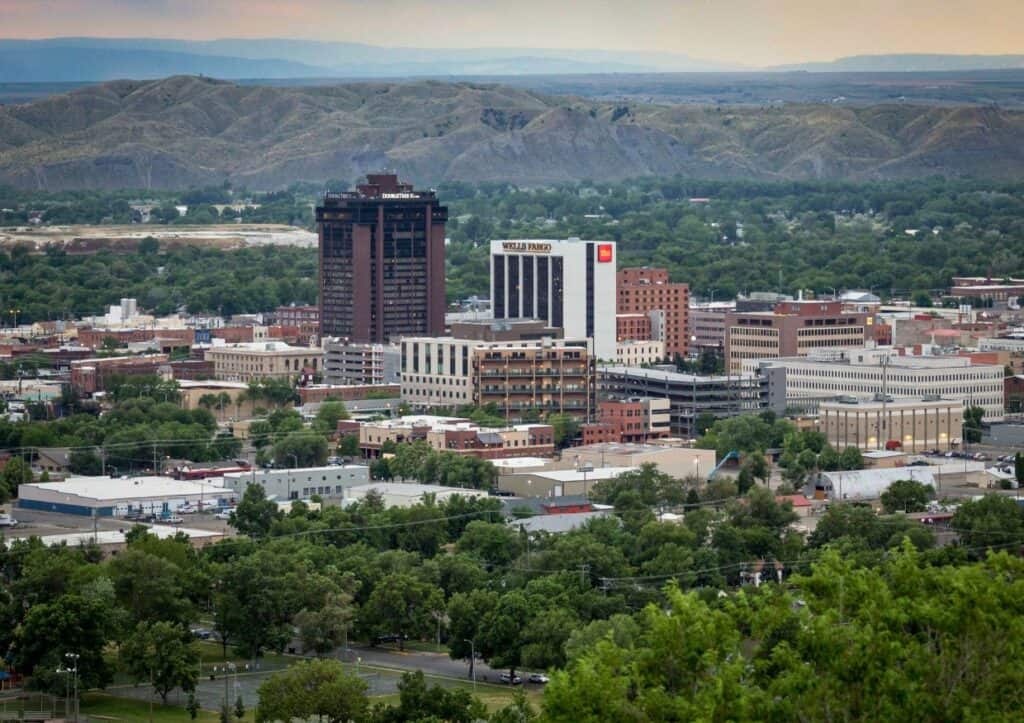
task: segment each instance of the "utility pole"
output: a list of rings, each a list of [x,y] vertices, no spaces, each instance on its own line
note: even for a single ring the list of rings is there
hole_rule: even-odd
[[[580,565],[580,578],[581,586],[585,586],[587,578],[590,568],[589,564],[584,563]]]
[[[471,646],[470,674],[472,679],[473,684],[474,696],[476,693],[476,686],[475,663],[475,642],[470,639],[464,639],[464,642],[468,642]]]

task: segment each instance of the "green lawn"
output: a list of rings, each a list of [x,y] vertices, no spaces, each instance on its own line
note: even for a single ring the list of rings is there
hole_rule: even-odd
[[[239,657],[229,644],[228,649],[228,658],[224,658],[222,645],[216,642],[208,641],[201,641],[197,644],[204,669],[209,665],[230,661],[240,665],[250,662],[247,658]],[[295,659],[276,653],[265,653],[259,660],[268,667],[278,668],[295,663]]]
[[[103,720],[132,722],[149,721],[149,706],[147,702],[124,698],[119,698],[102,692],[91,692],[84,695],[81,705],[81,712],[89,716],[91,720]],[[152,721],[156,723],[183,723],[192,720],[186,710],[182,707],[154,705]],[[196,720],[202,723],[215,723],[219,720],[217,712],[201,711]],[[243,720],[249,722],[253,721],[252,713],[248,712]]]

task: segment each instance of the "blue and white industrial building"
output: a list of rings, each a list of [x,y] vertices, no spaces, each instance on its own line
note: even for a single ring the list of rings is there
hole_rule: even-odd
[[[220,485],[218,480],[187,481],[160,476],[122,477],[96,476],[79,476],[56,482],[28,483],[20,486],[18,492],[18,508],[38,510],[93,517],[124,516],[134,512],[167,516],[186,504],[207,508],[228,505],[237,493]]]

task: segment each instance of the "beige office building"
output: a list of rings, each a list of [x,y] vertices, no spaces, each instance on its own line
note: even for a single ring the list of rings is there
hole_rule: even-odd
[[[223,380],[247,382],[252,380],[269,378],[290,379],[298,376],[306,369],[316,372],[323,369],[323,351],[318,348],[292,346],[281,342],[261,342],[257,343],[244,343],[210,347],[205,354],[206,361],[213,361],[215,378]]]
[[[658,340],[629,340],[617,342],[616,347],[616,365],[631,367],[657,364],[663,362],[666,358],[666,345],[664,341]]]
[[[829,443],[839,449],[851,446],[866,450],[896,449],[910,453],[935,449],[946,450],[959,446],[961,442],[963,419],[963,403],[959,400],[930,398],[920,399],[894,399],[890,401],[866,401],[851,398],[830,402],[822,402],[819,407],[819,424]]]
[[[873,318],[866,314],[846,311],[840,302],[789,301],[778,303],[771,312],[731,312],[726,317],[726,352],[728,367],[732,374],[741,373],[745,361],[795,356],[805,356],[818,349],[849,347],[863,347],[867,339],[867,327],[873,323]]]

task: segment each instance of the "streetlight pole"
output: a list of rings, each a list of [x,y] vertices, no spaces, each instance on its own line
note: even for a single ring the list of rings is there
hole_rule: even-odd
[[[475,644],[473,640],[468,639],[464,639],[464,642],[468,642],[471,646],[471,655],[470,672],[473,684],[474,696],[476,693],[476,686],[475,663]]]
[[[69,670],[73,674],[74,704],[74,719],[75,723],[78,723],[79,719],[78,681],[79,660],[80,655],[76,653],[66,653],[64,658],[73,661],[73,667]]]
[[[298,469],[298,459],[296,454],[291,454],[287,455],[293,460],[293,470]],[[290,502],[291,499],[291,493],[292,475],[289,475],[288,480],[288,493],[287,497]]]

